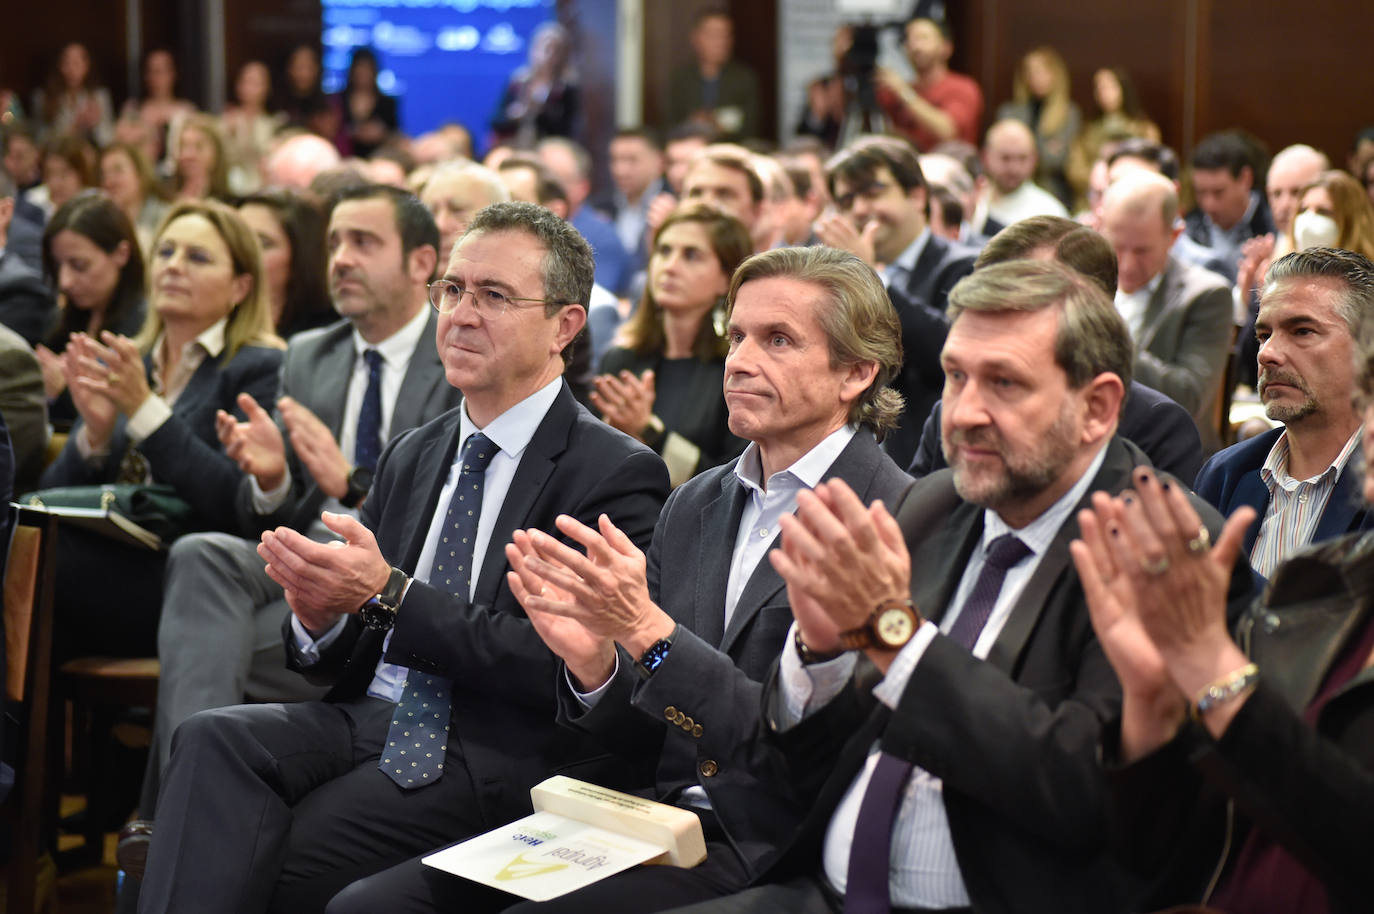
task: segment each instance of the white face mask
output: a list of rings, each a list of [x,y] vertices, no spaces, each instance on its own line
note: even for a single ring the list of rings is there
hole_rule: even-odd
[[[1294,235],[1295,249],[1300,251],[1312,247],[1334,247],[1338,241],[1340,232],[1338,225],[1331,217],[1310,210],[1299,213],[1294,219]]]

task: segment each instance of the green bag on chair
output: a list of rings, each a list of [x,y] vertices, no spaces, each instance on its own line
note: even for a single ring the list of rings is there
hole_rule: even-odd
[[[165,543],[197,528],[193,521],[193,508],[177,494],[174,487],[167,484],[117,483],[113,484],[58,487],[39,490],[23,497],[24,503],[32,506],[54,508],[72,508],[116,513],[157,536]]]

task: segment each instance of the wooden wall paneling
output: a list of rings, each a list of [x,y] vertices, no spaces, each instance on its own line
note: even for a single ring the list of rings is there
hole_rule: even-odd
[[[46,0],[36,3],[7,2],[3,14],[4,26],[0,30],[0,85],[19,92],[26,113],[32,116],[32,92],[44,83],[62,47],[71,42],[82,42],[90,52],[94,69],[103,85],[110,90],[116,109],[125,97],[125,77],[126,67],[125,0],[106,0],[95,6],[85,0]]]
[[[290,52],[299,44],[310,43],[319,48],[321,37],[322,6],[320,0],[227,0],[225,7],[225,48],[227,101],[233,102],[234,80],[243,64],[256,60],[266,64],[272,75],[274,94],[285,78],[285,66]]]
[[[776,2],[758,2],[754,0],[734,0],[729,8],[735,24],[735,58],[752,68],[757,77],[760,98],[759,120],[762,138],[777,141],[778,106],[778,18]]]

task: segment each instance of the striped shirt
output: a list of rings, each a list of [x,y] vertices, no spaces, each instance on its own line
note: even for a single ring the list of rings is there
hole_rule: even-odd
[[[1304,480],[1294,479],[1288,472],[1290,450],[1286,431],[1277,439],[1260,470],[1260,477],[1269,490],[1269,504],[1251,552],[1251,566],[1267,580],[1284,560],[1311,542],[1339,477],[1361,437],[1363,430],[1362,425],[1354,433],[1327,469],[1320,474]]]

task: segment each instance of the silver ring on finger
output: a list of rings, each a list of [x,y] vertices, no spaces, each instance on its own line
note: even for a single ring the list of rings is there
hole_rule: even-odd
[[[1186,543],[1186,547],[1189,553],[1195,556],[1200,556],[1205,554],[1211,549],[1211,543],[1210,534],[1205,525],[1200,525],[1196,535]]]
[[[1152,576],[1158,576],[1163,574],[1168,571],[1170,564],[1169,558],[1165,555],[1153,560],[1146,558],[1142,558],[1141,563],[1141,567],[1144,572]]]

